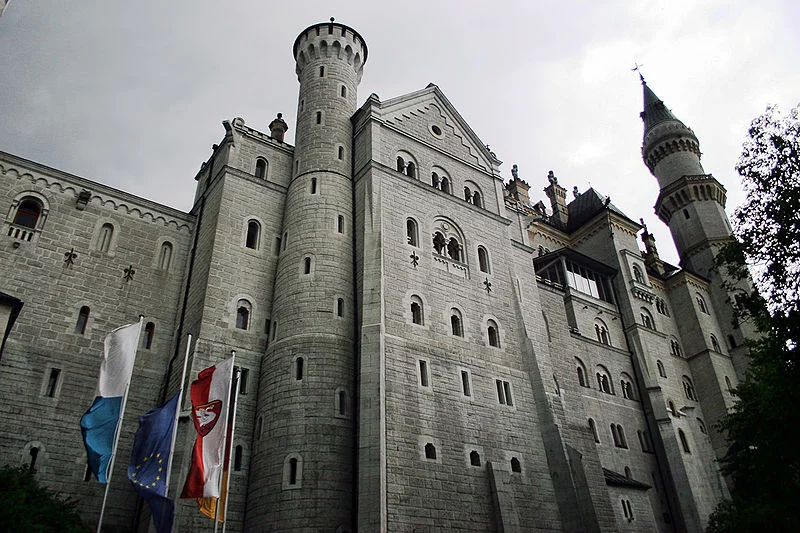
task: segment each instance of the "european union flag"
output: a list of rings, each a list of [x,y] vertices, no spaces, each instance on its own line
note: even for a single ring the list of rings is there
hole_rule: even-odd
[[[107,483],[107,472],[114,445],[114,439],[120,416],[122,397],[105,397],[97,396],[89,410],[82,417],[80,423],[90,469],[101,483]]]
[[[167,492],[166,480],[173,433],[175,429],[175,416],[180,393],[176,393],[168,402],[161,407],[152,410],[139,418],[140,425],[136,433],[131,461],[128,467],[128,477],[137,493],[150,505],[155,527],[158,533],[171,533],[174,514],[174,502],[166,496]]]

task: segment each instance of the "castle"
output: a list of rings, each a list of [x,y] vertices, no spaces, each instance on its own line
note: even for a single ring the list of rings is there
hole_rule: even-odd
[[[149,514],[124,478],[138,417],[177,390],[188,334],[193,336],[188,379],[236,351],[241,376],[230,479],[228,531],[700,531],[728,488],[714,461],[725,453],[725,440],[713,427],[734,403],[731,391],[746,368],[743,327],[736,326],[719,276],[712,271],[713,252],[732,235],[725,211],[725,188],[701,167],[698,139],[644,83],[643,161],[661,185],[655,212],[670,228],[680,256],[680,268],[661,261],[651,234],[595,189],[568,194],[551,171],[545,191],[552,205],[532,204],[515,167],[506,184],[498,160],[435,85],[382,102],[374,93],[357,109],[357,89],[368,54],[365,40],[353,29],[332,20],[303,29],[293,46],[300,89],[294,147],[282,141],[289,125],[279,115],[263,133],[238,118],[223,122],[224,136],[197,174],[194,207],[185,213],[7,153],[0,153],[0,200],[4,217],[0,252],[0,404],[0,464],[30,464],[43,484],[77,499],[87,523],[98,519],[104,487],[89,477],[77,420],[92,402],[104,336],[115,327],[146,317],[104,521],[109,531],[146,530]],[[186,475],[194,432],[187,415],[181,418],[170,495],[176,495]],[[177,530],[210,530],[213,523],[198,513],[192,501],[178,501]]]

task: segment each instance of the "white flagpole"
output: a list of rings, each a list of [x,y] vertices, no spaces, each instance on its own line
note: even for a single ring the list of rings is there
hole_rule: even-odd
[[[115,432],[114,441],[112,448],[112,452],[107,472],[107,480],[100,515],[97,526],[96,532],[101,533],[101,529],[110,486],[116,457],[116,452],[127,402],[130,385],[130,380],[129,378],[121,404],[120,415]],[[139,315],[140,319],[139,324],[140,327],[136,345],[138,352],[138,348],[141,334],[141,327],[144,319],[144,315]]]
[[[215,505],[214,528],[214,533],[217,533],[219,524],[218,520],[222,498],[222,480],[224,476],[224,466],[225,460],[223,457],[223,474],[220,478],[219,485],[219,491],[220,497],[218,497]],[[234,376],[236,376],[235,356],[236,352],[232,349],[231,354],[232,363],[231,368],[231,375],[229,378],[229,382],[232,386],[236,386],[238,389],[238,383],[234,382]],[[223,454],[224,456],[224,451],[228,444],[227,433],[227,426],[230,422],[228,419],[228,413],[226,413],[226,422],[225,435],[223,441]],[[234,395],[234,401],[235,403],[238,396],[238,390],[235,389],[231,391]],[[225,518],[223,513],[223,515],[223,521]]]
[[[225,495],[226,495],[222,511],[224,520],[222,529],[222,533],[225,533],[228,520],[227,511],[227,507],[230,497],[229,490],[231,474],[230,474],[232,466],[231,459],[231,455],[234,454],[233,441],[234,443],[236,417],[237,411],[239,390],[239,381],[241,378],[241,369],[235,367],[234,374],[236,378],[233,382],[236,388],[234,391],[234,397],[230,436],[231,446],[228,456],[228,475],[226,480]],[[233,356],[235,356],[235,351],[232,351]]]

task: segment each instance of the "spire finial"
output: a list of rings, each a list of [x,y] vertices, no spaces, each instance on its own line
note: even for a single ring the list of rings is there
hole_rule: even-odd
[[[330,21],[332,24],[335,20],[335,18],[333,17],[332,18],[331,16]]]
[[[637,72],[643,85],[646,84],[645,80],[641,72],[641,67],[645,65],[641,64],[641,65],[636,62],[634,63],[635,67],[630,70]]]

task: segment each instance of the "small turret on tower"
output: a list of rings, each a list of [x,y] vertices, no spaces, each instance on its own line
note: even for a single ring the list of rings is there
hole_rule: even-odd
[[[270,137],[280,142],[284,142],[284,133],[288,130],[288,126],[286,122],[282,119],[282,113],[278,113],[277,118],[272,121],[269,125],[270,133]]]
[[[566,201],[566,189],[560,186],[554,173],[551,169],[548,174],[548,178],[550,185],[543,190],[550,200],[553,213],[553,220],[558,224],[566,227],[568,219],[568,211]]]

